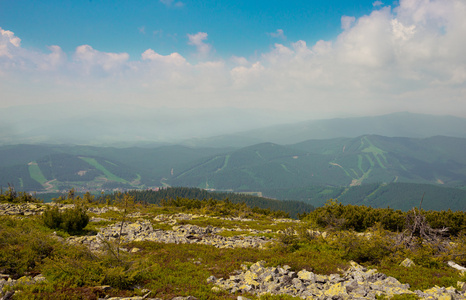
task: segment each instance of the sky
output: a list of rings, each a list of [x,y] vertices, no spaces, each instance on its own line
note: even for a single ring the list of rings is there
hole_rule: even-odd
[[[263,120],[263,124],[296,120],[375,115],[405,111],[466,117],[466,2],[462,0],[403,0],[392,2],[356,0],[352,1],[329,0],[325,1],[241,0],[237,1],[141,0],[92,0],[68,1],[0,0],[0,109],[23,108],[45,109],[52,114],[83,112],[75,108],[104,109],[123,114],[131,107],[146,111],[178,110],[205,118],[205,112],[228,111]]]

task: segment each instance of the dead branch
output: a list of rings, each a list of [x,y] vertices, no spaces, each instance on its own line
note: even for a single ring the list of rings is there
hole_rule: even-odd
[[[444,242],[448,232],[448,228],[435,229],[430,226],[427,221],[424,215],[420,209],[414,208],[406,214],[406,223],[405,230],[399,235],[399,239],[398,243],[403,244],[408,248],[414,248],[420,243],[427,243],[437,247],[442,251],[446,249]],[[422,199],[421,202],[422,205]]]

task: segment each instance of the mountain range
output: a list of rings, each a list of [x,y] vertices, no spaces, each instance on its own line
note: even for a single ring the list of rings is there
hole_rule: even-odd
[[[155,110],[132,105],[123,107],[113,105],[104,109],[95,107],[90,104],[82,105],[77,104],[72,107],[62,107],[58,105],[43,105],[35,107],[13,107],[0,110],[0,145],[29,144],[71,144],[122,147],[153,147],[178,144],[190,147],[243,147],[266,142],[284,145],[293,144],[312,139],[328,139],[344,137],[354,137],[371,134],[392,137],[402,137],[425,138],[438,135],[466,138],[466,119],[452,116],[438,116],[403,112],[377,116],[340,118],[300,121],[290,120],[302,120],[302,116],[278,115],[266,112],[256,113],[235,109],[188,110],[163,108]]]
[[[336,198],[347,203],[364,203],[378,207],[389,205],[407,210],[426,193],[426,202],[436,208],[441,202],[451,208],[461,209],[466,196],[466,156],[465,119],[450,117],[439,117],[401,113],[377,117],[325,120],[301,123],[240,133],[230,139],[228,135],[214,137],[209,139],[184,141],[184,145],[159,145],[123,148],[60,144],[24,144],[0,146],[0,186],[6,188],[9,184],[19,190],[42,193],[51,192],[64,192],[72,188],[78,191],[109,191],[117,189],[142,189],[172,186],[196,187],[219,191],[250,193],[278,199],[301,200],[316,206],[322,205],[328,198]],[[367,133],[382,132],[388,135],[365,134],[353,137],[347,137],[364,131],[365,125]],[[324,131],[328,134],[325,139],[299,139],[311,136],[324,136]],[[405,130],[404,138],[390,136]],[[430,133],[447,133],[451,135],[426,136]],[[442,195],[448,195],[447,199],[433,199]],[[254,141],[268,140],[250,145]]]

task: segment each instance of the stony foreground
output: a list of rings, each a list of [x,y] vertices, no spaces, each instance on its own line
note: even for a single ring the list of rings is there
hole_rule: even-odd
[[[259,296],[266,294],[280,295],[284,294],[305,299],[331,300],[376,299],[380,296],[391,297],[402,294],[415,295],[421,299],[444,300],[455,300],[466,299],[465,291],[459,291],[454,288],[435,287],[424,291],[411,291],[408,284],[403,284],[393,277],[389,277],[373,269],[369,270],[351,261],[351,267],[341,274],[320,275],[304,270],[297,272],[291,271],[289,266],[265,267],[265,261],[253,263],[249,268],[243,264],[243,270],[238,272],[227,279],[211,277],[207,278],[207,282],[214,284],[211,292],[216,293],[221,289],[234,293],[250,293]],[[20,284],[39,284],[47,280],[41,274],[33,278],[26,276],[14,281],[6,275],[0,275],[0,290]],[[130,297],[112,297],[104,299],[120,300],[125,299],[130,300],[140,300],[144,299],[161,300],[160,298],[147,298],[151,291],[147,291],[146,296]],[[4,292],[1,300],[11,299],[16,291]],[[200,300],[194,297],[176,297],[171,300]],[[238,295],[237,300],[246,300],[249,299]],[[112,288],[109,286],[97,287],[103,290]]]
[[[261,248],[266,244],[271,241],[271,239],[259,236],[250,236],[242,235],[238,236],[226,237],[216,234],[222,231],[222,229],[210,226],[204,227],[193,225],[179,225],[173,226],[171,230],[154,229],[150,222],[147,221],[125,222],[122,227],[120,224],[111,225],[101,229],[99,233],[93,236],[71,237],[66,240],[73,244],[82,244],[88,246],[93,251],[97,251],[104,250],[106,245],[105,241],[109,241],[113,242],[120,238],[122,242],[141,241],[148,241],[165,243],[186,244],[198,243],[200,244],[211,245],[218,248],[235,248],[246,247]]]
[[[373,269],[369,270],[351,261],[351,268],[339,274],[321,275],[305,270],[293,271],[287,266],[266,267],[265,262],[261,261],[253,264],[249,267],[243,264],[242,269],[231,275],[228,279],[211,277],[206,280],[213,285],[212,291],[213,295],[222,289],[236,295],[246,293],[258,296],[266,294],[281,295],[288,295],[305,299],[342,299],[376,299],[382,296],[389,298],[401,294],[412,295],[421,299],[455,300],[466,299],[466,284],[458,282],[461,292],[452,287],[435,287],[422,291],[411,291],[409,285],[400,283],[397,279],[378,272]],[[210,226],[204,227],[179,223],[180,220],[190,220],[199,216],[187,214],[159,215],[151,218],[156,222],[160,222],[171,225],[171,230],[156,229],[148,219],[142,219],[140,215],[133,215],[130,220],[123,223],[119,222],[101,227],[95,235],[70,237],[65,241],[71,244],[79,244],[86,245],[92,251],[105,251],[106,245],[120,241],[124,243],[135,241],[148,241],[164,243],[185,244],[199,243],[220,248],[252,247],[260,249],[268,243],[272,243],[276,241],[260,234],[271,232],[245,229],[229,229]],[[14,281],[9,276],[0,274],[0,292],[1,300],[11,299],[15,293],[14,287],[19,284],[39,284],[47,279],[42,276],[30,277],[26,276]],[[44,206],[33,204],[16,205],[6,204],[0,204],[0,215],[20,215],[25,216],[39,214],[45,210]],[[227,230],[250,231],[248,235],[236,235],[225,237],[220,234]],[[118,209],[111,207],[91,208],[88,210],[95,214],[99,214]],[[147,290],[146,296],[124,298],[114,297],[105,299],[159,299],[149,297],[151,291]],[[176,297],[172,300],[195,300],[196,297]],[[94,222],[111,221],[107,219],[94,218]],[[250,219],[228,219],[240,223]],[[123,249],[132,252],[138,252],[137,248]],[[246,300],[244,296],[237,296],[238,300]],[[109,286],[95,288],[112,289]],[[274,222],[283,222],[278,219]]]
[[[221,278],[209,277],[208,282],[215,284],[214,291],[220,289],[228,290],[232,293],[241,292],[248,292],[259,296],[265,294],[285,294],[306,299],[375,299],[379,296],[393,297],[394,295],[407,294],[417,295],[420,299],[466,299],[466,293],[458,291],[454,287],[444,288],[436,287],[423,291],[411,291],[408,284],[403,284],[394,278],[378,272],[374,269],[369,270],[351,261],[350,268],[342,274],[333,274],[328,276],[315,274],[304,270],[297,272],[291,271],[288,266],[279,267],[265,267],[265,262],[261,261],[254,264],[249,267],[243,266],[243,271],[225,280]]]

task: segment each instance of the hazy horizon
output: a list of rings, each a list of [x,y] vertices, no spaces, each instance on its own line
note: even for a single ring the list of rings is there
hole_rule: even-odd
[[[466,117],[466,3],[460,0],[344,1],[295,1],[288,3],[280,1],[206,1],[144,0],[137,3],[125,1],[10,1],[0,0],[0,137],[27,132],[40,138],[50,128],[62,127],[63,122],[74,123],[73,131],[68,135],[78,137],[88,130],[110,134],[128,134],[131,139],[138,140],[137,129],[146,135],[154,130],[164,140],[209,136],[307,120],[346,117],[373,116],[399,112]]]

